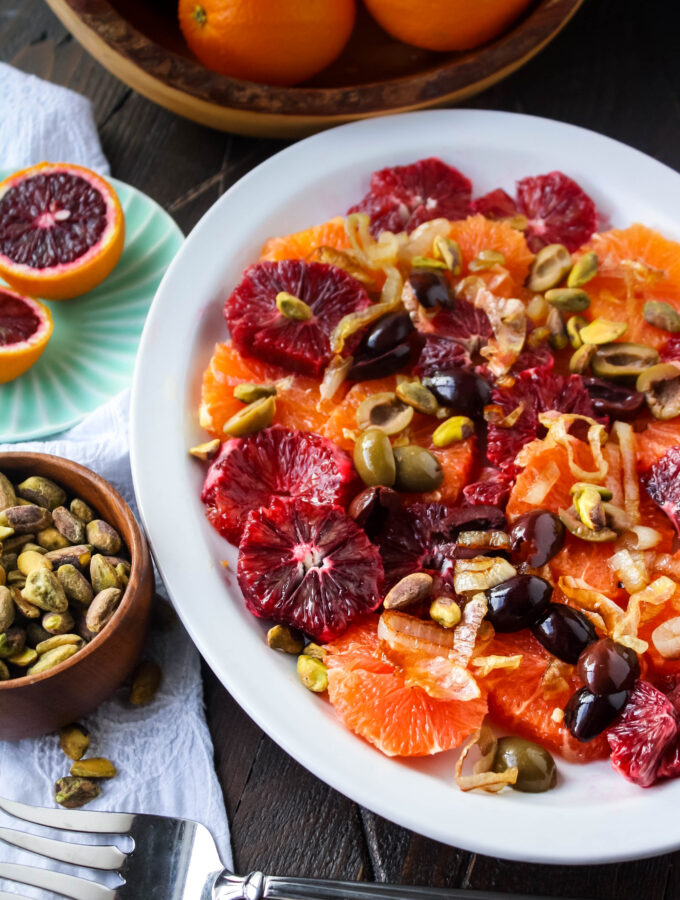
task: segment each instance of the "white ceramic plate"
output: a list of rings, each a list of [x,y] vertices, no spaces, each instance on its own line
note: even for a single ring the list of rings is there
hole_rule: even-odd
[[[453,783],[454,752],[415,761],[390,760],[343,728],[326,702],[300,687],[292,660],[265,648],[264,625],[245,610],[235,579],[236,550],[219,537],[205,520],[199,494],[204,469],[187,455],[187,448],[204,439],[197,420],[200,379],[215,342],[227,336],[221,312],[223,300],[268,236],[290,233],[339,214],[364,194],[372,170],[437,154],[472,178],[476,195],[501,185],[510,190],[516,178],[561,169],[581,183],[615,227],[638,220],[680,239],[680,176],[649,157],[597,134],[548,120],[498,112],[453,110],[424,112],[364,121],[328,131],[292,146],[259,166],[228,191],[200,221],[175,259],[158,290],[144,331],[135,377],[132,410],[132,462],[138,500],[156,559],[181,617],[210,666],[247,713],[294,758],[336,789],[394,822],[435,839],[473,851],[517,860],[576,864],[614,861],[671,851],[680,847],[677,819],[680,780],[643,790],[626,782],[604,762],[579,767],[560,762],[558,788],[539,796],[508,791],[499,796],[461,793]]]

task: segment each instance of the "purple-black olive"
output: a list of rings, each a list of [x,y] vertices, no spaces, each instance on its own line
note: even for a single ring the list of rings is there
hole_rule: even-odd
[[[454,305],[454,300],[446,276],[435,270],[422,268],[413,270],[410,275],[409,282],[420,305],[428,309],[439,307],[452,309]]]
[[[388,487],[382,486],[374,486],[366,488],[354,497],[348,508],[348,514],[366,533],[372,539],[380,532],[391,514],[398,512],[402,509],[402,498],[398,492]]]
[[[628,698],[628,692],[624,690],[611,695],[595,695],[585,687],[572,695],[564,710],[564,723],[573,737],[582,743],[586,743],[592,740],[613,724],[624,708]]]
[[[581,654],[587,647],[598,639],[594,626],[583,613],[563,604],[555,604],[551,603],[545,616],[532,627],[532,633],[541,644],[553,655],[559,659],[570,664],[576,664]]]
[[[482,414],[485,406],[490,402],[492,393],[489,383],[483,378],[475,374],[461,369],[454,372],[443,374],[438,374],[423,379],[423,384],[434,393],[438,400],[443,406],[450,407],[461,413],[471,416],[478,416]]]
[[[371,328],[363,342],[360,352],[360,356],[367,356],[371,358],[379,357],[395,347],[405,342],[409,336],[414,330],[414,326],[408,313],[389,313],[381,318]]]
[[[639,677],[640,669],[638,657],[634,650],[617,643],[607,636],[587,647],[579,656],[577,672],[586,687],[594,694],[605,695],[631,689]]]
[[[487,618],[497,632],[505,633],[514,632],[533,625],[542,618],[548,608],[553,589],[549,582],[537,576],[531,575],[517,575],[498,585],[486,590],[488,607]]]
[[[564,544],[566,531],[565,527],[557,515],[550,511],[541,509],[537,509],[519,516],[513,523],[510,533],[512,543],[513,557],[533,568],[538,568],[544,565],[560,551]]]
[[[408,344],[400,344],[378,357],[372,358],[366,358],[358,357],[349,370],[347,376],[348,380],[357,381],[373,380],[395,374],[403,368],[410,361],[411,349]]]
[[[624,385],[618,384],[593,377],[584,377],[583,381],[593,403],[595,413],[600,416],[608,416],[612,419],[626,420],[634,418],[644,406],[645,400],[644,394]]]
[[[504,512],[496,506],[482,504],[467,506],[450,509],[447,520],[452,530],[452,534],[456,535],[462,531],[477,531],[504,530],[506,525],[506,518]]]

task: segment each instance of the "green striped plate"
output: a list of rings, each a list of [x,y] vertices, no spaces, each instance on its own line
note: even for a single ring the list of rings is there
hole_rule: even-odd
[[[125,215],[126,237],[121,259],[106,281],[78,299],[48,303],[54,319],[53,336],[38,362],[27,372],[14,381],[0,386],[0,442],[14,442],[38,438],[59,432],[75,424],[93,410],[131,384],[137,349],[148,310],[160,281],[183,241],[183,235],[174,220],[154,201],[136,189],[115,179],[109,179],[116,189]],[[0,181],[12,173],[0,170]]]

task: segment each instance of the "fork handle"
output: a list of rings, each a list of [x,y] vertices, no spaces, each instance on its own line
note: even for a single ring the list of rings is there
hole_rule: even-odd
[[[213,890],[213,900],[550,900],[550,898],[525,895],[493,893],[450,888],[446,889],[389,885],[380,883],[348,882],[273,876],[266,876],[258,871],[244,877],[224,873]]]

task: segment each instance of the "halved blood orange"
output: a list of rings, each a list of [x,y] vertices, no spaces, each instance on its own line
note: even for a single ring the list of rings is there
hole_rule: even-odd
[[[23,296],[0,286],[0,383],[6,383],[16,378],[28,370],[37,360],[44,350],[52,334],[53,324],[51,313],[45,305],[32,298]]]
[[[495,221],[478,214],[459,221],[451,222],[450,237],[459,243],[465,268],[482,250],[493,250],[501,252],[505,258],[504,266],[518,286],[523,285],[528,275],[530,265],[533,259],[533,254],[527,245],[523,234],[504,221]]]
[[[562,667],[553,679],[545,670],[554,659],[526,629],[512,634],[497,634],[484,651],[485,655],[513,656],[520,653],[523,659],[516,670],[495,669],[479,681],[488,692],[488,703],[491,719],[496,724],[558,753],[571,762],[583,762],[607,757],[609,753],[606,737],[601,736],[588,743],[581,743],[572,738],[565,726],[551,717],[556,709],[563,709],[570,696],[582,686],[572,667]]]
[[[487,710],[486,700],[483,696],[469,701],[434,699],[420,686],[407,686],[402,670],[381,653],[377,632],[378,618],[373,617],[364,624],[353,626],[341,637],[328,644],[328,695],[337,715],[348,728],[374,745],[388,756],[424,756],[454,748],[480,726]]]
[[[663,237],[660,233],[640,224],[635,224],[625,229],[608,231],[596,235],[591,242],[583,247],[583,252],[593,250],[598,254],[600,273],[585,287],[592,301],[587,315],[592,319],[600,317],[629,324],[623,341],[642,343],[661,349],[668,341],[668,333],[646,322],[642,315],[644,303],[649,300],[666,301],[680,312],[680,245]],[[640,262],[659,272],[649,271],[646,279],[644,268],[636,273],[635,265]],[[626,277],[630,287],[627,291]]]
[[[125,231],[123,212],[113,187],[103,178],[91,170],[71,164],[42,163],[9,176],[0,185],[0,274],[15,290],[49,299],[62,300],[82,295],[104,280],[118,262],[123,249]]]
[[[306,259],[311,252],[323,246],[329,246],[339,250],[348,249],[351,245],[345,227],[345,218],[338,216],[322,224],[285,236],[269,238],[265,243],[260,253],[260,260],[277,261],[291,259]]]

